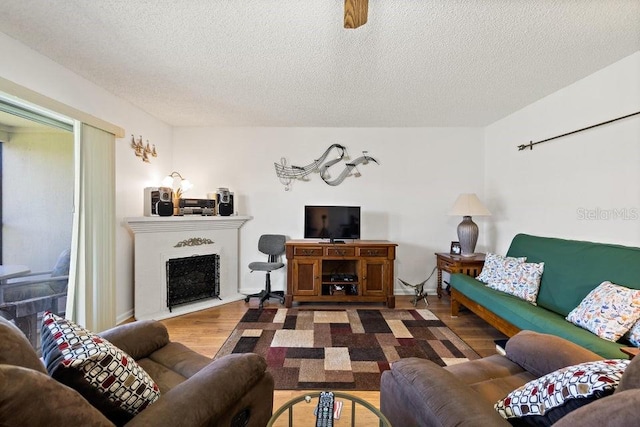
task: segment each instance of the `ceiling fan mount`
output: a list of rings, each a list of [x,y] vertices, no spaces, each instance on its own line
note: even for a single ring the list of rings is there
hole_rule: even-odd
[[[368,12],[368,0],[345,0],[344,7],[344,28],[350,29],[354,29],[359,27],[363,25],[367,22]]]

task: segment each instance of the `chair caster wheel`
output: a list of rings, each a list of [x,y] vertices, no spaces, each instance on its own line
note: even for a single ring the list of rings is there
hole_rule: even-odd
[[[250,298],[249,297],[245,297],[244,301],[247,303],[249,302]]]
[[[259,309],[263,309],[263,305],[261,302],[259,305]]]
[[[281,298],[280,301],[281,304],[284,304],[285,303],[285,299],[283,298]]]

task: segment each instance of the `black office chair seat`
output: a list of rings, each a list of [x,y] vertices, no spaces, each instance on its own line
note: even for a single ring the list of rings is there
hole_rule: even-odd
[[[278,261],[278,256],[285,252],[285,245],[286,237],[283,235],[262,235],[259,240],[258,247],[259,251],[268,255],[268,262],[253,262],[248,265],[251,272],[256,271],[262,271],[266,272],[265,289],[258,293],[245,296],[245,302],[249,302],[250,298],[256,297],[260,299],[259,308],[263,308],[264,302],[271,298],[278,298],[283,305],[285,300],[283,291],[271,291],[270,272],[282,268],[285,264]]]

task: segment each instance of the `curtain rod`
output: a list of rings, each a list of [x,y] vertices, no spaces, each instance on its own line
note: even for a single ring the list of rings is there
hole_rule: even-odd
[[[612,123],[613,122],[631,117],[640,114],[640,111],[633,113],[613,119],[596,124],[583,128],[566,133],[549,138],[540,141],[534,142],[530,141],[530,144],[522,144],[517,147],[519,151],[521,151],[527,148],[533,151],[533,146],[556,139],[570,135],[587,130],[600,126]]]

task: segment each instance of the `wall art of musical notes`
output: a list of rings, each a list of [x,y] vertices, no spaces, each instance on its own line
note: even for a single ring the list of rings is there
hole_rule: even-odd
[[[285,157],[281,158],[280,163],[274,163],[277,176],[288,192],[292,187],[292,183],[296,180],[305,181],[309,180],[309,175],[313,173],[318,173],[325,183],[331,186],[336,186],[340,184],[349,176],[360,177],[361,175],[358,169],[358,165],[366,165],[372,162],[379,164],[377,160],[367,154],[367,151],[362,151],[363,155],[351,161],[348,154],[345,146],[338,144],[332,144],[325,150],[319,158],[305,166],[289,165]],[[329,172],[329,168],[342,162],[343,168],[334,179]],[[332,153],[336,153],[336,157],[330,160],[326,160]]]

